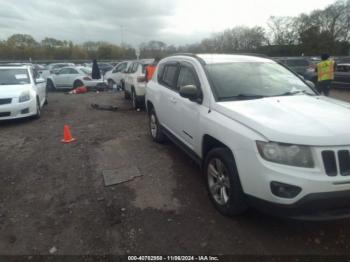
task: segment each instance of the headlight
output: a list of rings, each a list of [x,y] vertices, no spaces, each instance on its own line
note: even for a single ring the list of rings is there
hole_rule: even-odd
[[[287,144],[284,144],[272,142],[268,142],[256,141],[258,150],[262,158],[268,161],[286,165],[301,167],[310,168],[314,168],[314,163],[310,147]]]
[[[30,93],[28,92],[24,92],[20,95],[19,100],[20,104],[21,102],[25,102],[30,100]]]

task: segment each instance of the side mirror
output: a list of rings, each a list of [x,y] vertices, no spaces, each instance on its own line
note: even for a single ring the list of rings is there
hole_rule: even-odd
[[[315,88],[315,84],[311,81],[307,80],[305,81],[307,84],[307,85],[313,88]]]
[[[41,78],[37,78],[35,82],[38,84],[44,83],[45,81],[45,79]]]
[[[200,102],[202,98],[199,89],[194,85],[188,85],[186,86],[181,86],[179,90],[179,93],[181,97],[187,98],[192,101]]]

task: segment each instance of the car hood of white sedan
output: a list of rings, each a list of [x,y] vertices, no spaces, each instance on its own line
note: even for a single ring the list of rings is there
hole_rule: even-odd
[[[31,86],[30,84],[26,85],[0,85],[0,98],[15,98],[20,96],[22,92],[30,90]]]
[[[350,104],[334,99],[318,96],[296,95],[295,96],[277,97],[242,101],[224,102],[218,102],[215,106],[215,110],[236,121],[254,130],[270,141],[303,145],[320,146],[350,145]]]

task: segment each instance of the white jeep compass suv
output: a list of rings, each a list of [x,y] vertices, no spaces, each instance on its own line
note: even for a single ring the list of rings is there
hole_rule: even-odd
[[[146,106],[149,114],[151,135],[154,141],[161,142],[167,137],[176,143],[202,167],[210,197],[216,208],[225,215],[239,215],[252,206],[267,212],[298,219],[320,220],[350,217],[350,104],[333,99],[321,96],[301,77],[275,61],[260,57],[244,55],[197,55],[183,54],[165,58],[160,62],[153,78],[148,84],[146,90]]]

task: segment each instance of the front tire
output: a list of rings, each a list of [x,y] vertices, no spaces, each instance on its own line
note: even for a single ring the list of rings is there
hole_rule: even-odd
[[[108,79],[107,81],[109,89],[113,89],[115,83],[112,79]]]
[[[48,79],[47,82],[47,90],[51,91],[55,91],[56,89],[54,85],[52,80],[50,79]]]
[[[165,136],[163,133],[154,109],[151,109],[150,113],[149,114],[149,123],[150,133],[153,140],[154,141],[158,143],[163,143],[165,140]]]
[[[130,95],[125,89],[124,91],[124,99],[126,100],[130,100]]]
[[[131,96],[133,109],[136,110],[140,108],[140,106],[137,98],[136,93],[133,89],[132,91],[132,95]]]
[[[226,148],[216,148],[209,152],[206,157],[203,171],[206,179],[207,189],[209,193],[209,196],[215,207],[220,213],[226,216],[235,216],[243,214],[248,208],[243,190],[241,184],[234,159],[230,150]]]

